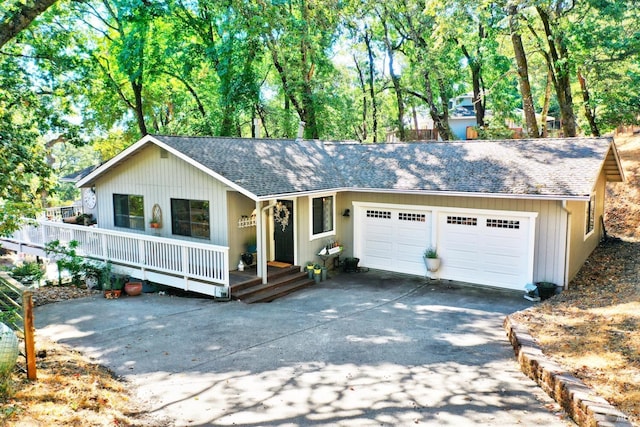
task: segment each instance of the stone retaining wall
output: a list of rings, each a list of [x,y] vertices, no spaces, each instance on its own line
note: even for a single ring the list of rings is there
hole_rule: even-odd
[[[625,414],[615,408],[604,399],[596,394],[580,380],[564,370],[561,366],[544,355],[526,329],[507,315],[504,322],[504,326],[517,358],[523,372],[538,383],[547,394],[557,401],[580,427],[633,427]]]

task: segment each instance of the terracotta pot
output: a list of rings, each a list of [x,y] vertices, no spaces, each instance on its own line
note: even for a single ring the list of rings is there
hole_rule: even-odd
[[[105,290],[104,293],[104,297],[107,299],[115,299],[119,298],[121,294],[121,290]]]
[[[141,294],[143,286],[142,282],[129,282],[125,284],[124,289],[125,293],[129,296],[136,296]]]

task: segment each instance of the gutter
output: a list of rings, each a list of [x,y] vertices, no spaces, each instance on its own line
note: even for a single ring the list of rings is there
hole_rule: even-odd
[[[269,201],[275,199],[317,195],[332,192],[338,193],[344,192],[376,193],[433,196],[464,197],[481,198],[518,199],[556,201],[589,201],[590,195],[573,195],[569,196],[565,195],[543,195],[521,194],[491,193],[477,193],[453,191],[421,190],[404,190],[390,189],[368,188],[340,187],[323,189],[295,192],[272,194],[257,197],[256,201]]]
[[[563,288],[568,291],[569,279],[568,281],[569,267],[570,239],[571,223],[571,217],[572,213],[567,208],[567,201],[563,199],[562,204],[562,209],[566,214],[566,228],[565,235],[564,268],[564,275],[563,279],[564,283]]]

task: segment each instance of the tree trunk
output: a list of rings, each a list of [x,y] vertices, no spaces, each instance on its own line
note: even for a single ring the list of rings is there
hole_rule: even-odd
[[[141,135],[144,136],[148,134],[147,128],[146,126],[143,108],[142,92],[143,84],[132,80],[131,84],[132,90],[134,94],[134,108],[137,122]]]
[[[20,2],[20,7],[14,6],[17,8],[12,15],[5,18],[0,24],[0,48],[17,35],[21,31],[25,29],[31,24],[33,20],[56,2],[56,0],[27,0],[29,1]]]
[[[548,135],[548,128],[546,119],[548,115],[550,104],[551,90],[553,83],[552,73],[550,69],[548,72],[547,81],[545,88],[545,94],[543,106],[541,114],[541,127],[540,134],[542,138],[546,138]]]
[[[401,86],[400,83],[400,77],[395,73],[394,64],[394,48],[389,37],[389,30],[385,19],[382,23],[384,31],[384,42],[388,57],[388,64],[390,76],[395,90],[397,107],[397,122],[399,137],[401,141],[406,141],[406,135],[404,123],[404,110],[405,110]]]
[[[353,55],[354,64],[358,73],[359,82],[362,95],[362,116],[360,128],[356,127],[356,133],[358,134],[358,138],[361,142],[366,141],[367,137],[367,113],[368,108],[367,91],[363,73],[361,68],[355,55]]]
[[[365,38],[365,42],[367,49],[368,55],[369,77],[369,90],[372,106],[372,123],[373,143],[377,143],[378,114],[377,107],[377,101],[374,84],[374,62],[373,51],[371,45],[372,34],[368,34]]]
[[[519,82],[522,99],[528,137],[538,138],[539,134],[529,79],[528,74],[528,65],[525,51],[519,31],[517,19],[517,6],[509,6],[508,10],[509,14],[509,24],[513,48],[517,66],[517,70],[519,78]]]
[[[591,131],[592,135],[597,137],[601,135],[595,119],[595,113],[590,104],[590,94],[588,89],[586,80],[579,69],[577,74],[581,89],[584,103],[585,115],[588,121]]]
[[[425,98],[429,108],[429,112],[440,137],[445,141],[454,139],[450,128],[447,120],[442,117],[439,112],[434,100],[431,79],[428,69],[425,68],[423,72],[423,81],[425,89]]]
[[[550,64],[554,74],[554,84],[562,118],[562,122],[563,132],[565,137],[574,137],[577,135],[576,120],[573,110],[572,91],[571,93],[568,59],[568,53],[564,44],[561,39],[554,36],[551,26],[549,16],[539,5],[536,9],[542,21],[547,41],[549,48]]]

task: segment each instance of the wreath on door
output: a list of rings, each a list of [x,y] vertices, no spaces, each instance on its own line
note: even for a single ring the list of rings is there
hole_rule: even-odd
[[[281,225],[283,233],[289,224],[290,211],[284,203],[278,202],[274,208],[274,218],[275,222]]]

